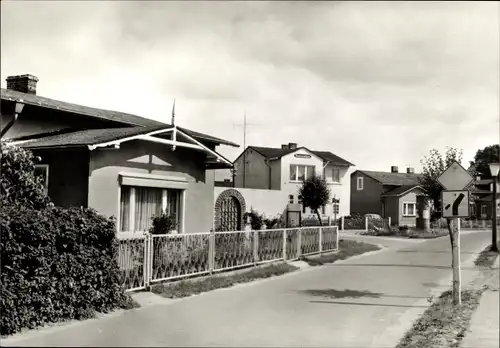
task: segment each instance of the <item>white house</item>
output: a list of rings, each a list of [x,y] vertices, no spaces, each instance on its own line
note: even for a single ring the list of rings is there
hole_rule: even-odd
[[[328,151],[316,151],[303,147],[298,147],[296,143],[290,143],[277,148],[248,146],[234,162],[237,169],[233,179],[235,188],[277,191],[281,191],[282,195],[287,201],[282,203],[284,207],[287,203],[300,203],[298,197],[298,191],[304,179],[314,174],[325,178],[331,190],[330,204],[326,205],[321,212],[323,216],[348,215],[350,206],[350,178],[348,171],[353,164]],[[313,213],[307,208],[303,208],[303,215],[309,215]]]

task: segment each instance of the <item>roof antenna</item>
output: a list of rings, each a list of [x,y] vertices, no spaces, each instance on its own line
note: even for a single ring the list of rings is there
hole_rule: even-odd
[[[175,123],[175,99],[174,97],[172,112],[171,124],[173,127],[172,141],[173,141],[172,151],[175,151],[176,147],[176,137],[177,129]]]
[[[172,111],[171,124],[173,126],[175,126],[175,98],[174,98]]]

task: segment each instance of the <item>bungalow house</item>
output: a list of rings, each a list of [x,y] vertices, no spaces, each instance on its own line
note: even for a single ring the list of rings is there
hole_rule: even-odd
[[[301,204],[298,197],[298,191],[302,184],[303,180],[314,175],[324,177],[331,190],[330,203],[321,208],[320,213],[325,216],[333,216],[337,214],[348,214],[349,207],[348,200],[348,180],[346,183],[346,173],[353,164],[329,151],[315,151],[304,147],[300,147],[295,143],[289,143],[277,148],[254,146],[248,146],[237,158],[234,162],[236,173],[233,179],[235,188],[239,188],[282,191],[284,199],[283,208],[288,204]],[[314,214],[310,209],[302,206],[302,213],[309,216]]]
[[[425,193],[419,182],[420,174],[415,174],[413,168],[407,168],[406,173],[400,173],[397,166],[392,166],[390,172],[357,170],[351,174],[351,187],[350,208],[351,214],[378,214],[384,218],[390,217],[392,224],[404,226],[415,226],[417,214],[416,207],[416,196]]]
[[[482,179],[478,176],[475,181],[474,185],[471,189],[471,219],[491,219],[493,211],[492,205],[493,195],[493,179]],[[500,207],[500,187],[497,187],[497,206]],[[500,209],[497,207],[497,215],[500,213]]]
[[[178,233],[209,231],[213,227],[214,169],[232,168],[232,163],[215,151],[218,145],[239,146],[231,142],[176,126],[172,111],[172,125],[125,113],[83,106],[38,96],[36,89],[37,77],[29,75],[7,77],[7,89],[1,89],[2,141],[33,151],[41,160],[36,169],[38,174],[44,176],[47,193],[56,205],[65,207],[76,206],[90,207],[107,216],[116,216],[118,232],[139,232],[149,229],[151,222],[151,217],[165,211],[176,216]]]

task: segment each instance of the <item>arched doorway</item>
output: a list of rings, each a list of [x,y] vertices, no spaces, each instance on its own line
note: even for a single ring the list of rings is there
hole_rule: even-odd
[[[246,208],[244,199],[239,191],[233,189],[229,189],[222,192],[216,200],[215,209],[215,231],[238,231],[243,229],[243,216]]]

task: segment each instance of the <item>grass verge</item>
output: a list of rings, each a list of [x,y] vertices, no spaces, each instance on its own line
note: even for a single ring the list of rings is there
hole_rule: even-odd
[[[499,252],[495,251],[491,251],[491,245],[488,245],[479,255],[477,258],[474,263],[476,267],[483,268],[488,268],[492,267],[496,260],[499,255]]]
[[[322,265],[326,263],[332,263],[339,260],[343,260],[353,256],[362,254],[368,252],[373,251],[380,250],[379,246],[368,243],[341,239],[339,242],[339,251],[335,253],[313,257],[302,257],[301,260],[307,262],[311,266],[317,266]]]
[[[465,335],[472,315],[478,306],[483,290],[468,290],[462,291],[462,304],[454,307],[451,289],[443,293],[423,314],[414,324],[412,328],[407,332],[396,348],[415,348],[444,347],[455,348],[459,347],[461,342]]]
[[[213,276],[198,280],[185,280],[173,283],[158,284],[151,289],[153,293],[169,298],[181,298],[221,288],[227,288],[240,283],[247,283],[257,279],[262,279],[280,275],[297,270],[298,268],[292,265],[285,263],[280,263],[252,269],[238,273],[224,276],[224,275]]]

